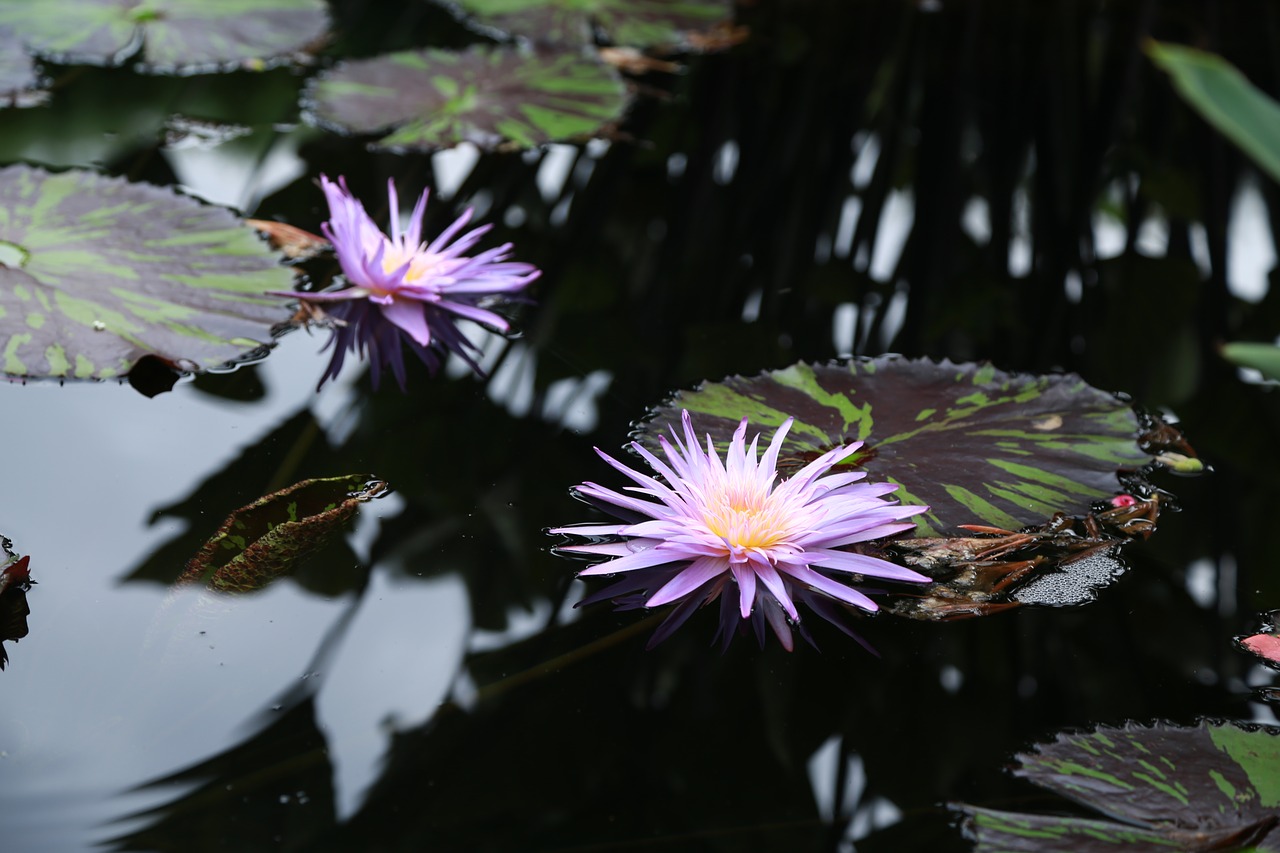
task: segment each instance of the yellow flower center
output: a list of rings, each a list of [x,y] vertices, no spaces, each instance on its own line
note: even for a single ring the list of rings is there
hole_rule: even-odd
[[[703,520],[710,532],[725,540],[731,551],[751,549],[768,549],[783,543],[788,539],[790,531],[783,513],[769,494],[739,494],[733,495],[721,495],[719,501],[709,501],[703,512]]]
[[[414,282],[431,272],[436,265],[437,256],[399,246],[388,239],[382,263],[383,271],[387,273],[393,272],[402,266],[408,261],[410,265],[403,279],[408,282]]]

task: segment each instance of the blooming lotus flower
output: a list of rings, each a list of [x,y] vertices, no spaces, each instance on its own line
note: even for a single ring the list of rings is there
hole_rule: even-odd
[[[393,180],[388,181],[391,234],[381,232],[340,176],[337,185],[322,175],[320,181],[330,209],[330,220],[321,226],[325,236],[332,244],[348,285],[337,290],[313,293],[289,292],[274,294],[301,299],[310,310],[333,321],[333,356],[320,384],[337,375],[348,351],[367,353],[375,388],[383,368],[388,366],[403,390],[406,381],[402,347],[408,346],[434,374],[446,352],[458,353],[476,372],[482,372],[472,356],[478,350],[458,329],[456,320],[467,319],[503,332],[509,331],[506,319],[486,307],[495,297],[521,290],[540,275],[540,271],[528,263],[509,262],[511,243],[466,256],[492,226],[486,224],[459,235],[473,216],[471,208],[429,243],[423,241],[421,230],[428,196],[425,190],[415,206],[406,230],[401,229],[398,197]]]
[[[747,418],[738,425],[723,462],[708,435],[705,451],[700,447],[688,411],[682,412],[683,442],[672,428],[673,443],[659,437],[666,462],[633,441],[631,447],[659,477],[631,469],[596,448],[599,456],[634,483],[622,493],[587,481],[575,493],[598,507],[626,519],[627,523],[582,525],[552,529],[550,533],[611,538],[615,541],[563,546],[559,551],[610,559],[579,572],[579,576],[623,575],[622,579],[581,603],[611,598],[623,609],[679,603],[650,641],[650,647],[665,638],[699,607],[720,598],[720,637],[726,646],[736,630],[750,620],[762,642],[766,622],[787,649],[793,648],[791,626],[800,624],[797,599],[845,632],[835,601],[873,612],[878,607],[866,594],[832,576],[872,576],[896,581],[927,582],[930,578],[880,558],[844,548],[899,533],[916,526],[901,520],[927,511],[925,506],[900,505],[883,497],[897,489],[895,484],[862,482],[865,474],[858,472],[827,473],[862,444],[858,442],[826,452],[788,479],[778,482],[777,459],[793,419],[784,421],[761,458],[757,453],[758,434],[746,445]]]

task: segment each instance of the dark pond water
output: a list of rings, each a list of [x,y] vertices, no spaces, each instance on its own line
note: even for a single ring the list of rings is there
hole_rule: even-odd
[[[1216,358],[1221,340],[1271,340],[1280,326],[1270,217],[1276,193],[1194,119],[1137,50],[1143,32],[1192,43],[1204,39],[1249,71],[1269,54],[1263,28],[1196,4],[1046,4],[765,2],[739,10],[754,34],[728,53],[688,59],[686,74],[648,78],[616,141],[507,153],[384,154],[298,121],[299,71],[164,79],[121,70],[50,68],[59,84],[44,107],[0,111],[0,163],[95,167],[315,230],[326,216],[315,176],[342,174],[379,220],[386,178],[396,178],[403,198],[435,186],[427,230],[438,230],[468,204],[545,274],[515,313],[517,339],[484,338],[487,381],[454,366],[373,391],[359,363],[316,393],[327,333],[291,333],[262,364],[186,382],[152,400],[116,385],[0,385],[7,489],[0,528],[31,561],[30,628],[0,675],[0,848],[7,850],[842,850],[966,850],[943,804],[960,800],[1008,809],[1054,809],[1047,797],[1001,773],[1011,753],[1062,728],[1135,720],[1276,719],[1252,690],[1273,680],[1230,642],[1280,601],[1275,539],[1277,394]],[[668,642],[646,653],[644,614],[571,608],[586,590],[543,530],[589,517],[567,489],[609,475],[590,448],[619,449],[633,423],[677,388],[810,360],[889,352],[994,362],[1014,371],[1066,370],[1176,416],[1214,475],[1160,481],[1180,499],[1155,536],[1125,552],[1129,571],[1088,607],[1017,611],[941,625],[876,617],[857,626],[879,656],[819,624],[818,649],[737,642],[723,655],[710,645],[716,618],[700,613]],[[300,479],[355,473],[385,478],[394,493],[366,505],[349,537],[267,591],[225,602],[168,593],[168,583],[231,510]],[[336,4],[335,57],[469,39],[447,15],[425,4]],[[252,131],[227,142],[165,137],[174,115],[238,124]]]

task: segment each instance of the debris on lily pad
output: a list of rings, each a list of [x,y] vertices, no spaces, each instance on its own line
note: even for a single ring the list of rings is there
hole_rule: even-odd
[[[280,577],[290,574],[306,559],[324,547],[355,515],[361,504],[388,493],[389,487],[384,481],[362,474],[306,480],[265,496],[233,512],[204,546],[188,563],[183,573],[174,584],[175,588],[202,586],[214,592],[241,593],[261,590]]]
[[[0,368],[7,377],[103,379],[122,377],[148,355],[172,370],[197,373],[233,362],[272,344],[272,328],[288,320],[288,310],[265,292],[289,287],[293,276],[269,246],[228,210],[203,203],[168,189],[80,170],[52,173],[23,164],[0,169]]]
[[[145,3],[123,3],[118,0],[42,0],[0,4],[0,27],[10,27],[31,51],[65,64],[119,65],[137,55],[144,71],[194,73],[240,67],[258,70],[287,60],[324,38],[330,24],[324,0],[149,0]]]
[[[484,32],[502,37],[518,36],[541,44],[556,45],[593,45],[597,31],[612,45],[642,48],[670,48],[688,50],[712,50],[734,42],[723,34],[732,30],[733,7],[729,0],[457,0],[449,4],[465,16],[471,25]]]
[[[308,84],[304,97],[310,119],[321,125],[341,132],[380,135],[375,147],[399,150],[433,150],[469,141],[483,149],[532,147],[552,141],[581,139],[609,134],[613,125],[620,121],[628,105],[627,88],[613,68],[575,52],[537,54],[508,47],[475,46],[465,51],[433,50],[406,51],[342,64]]]
[[[1203,721],[1193,728],[1160,723],[1149,726],[1130,723],[1120,727],[1099,726],[1090,732],[1060,733],[1054,741],[1017,756],[1013,774],[1101,814],[1101,818],[1003,812],[960,803],[951,806],[963,815],[961,829],[979,853],[1106,853],[1119,850],[1222,851],[1280,851],[1280,737],[1274,729],[1224,722]]]
[[[891,595],[882,608],[913,619],[947,619],[984,615],[1024,605],[1062,606],[1086,602],[1125,570],[1116,555],[1125,543],[1149,536],[1172,498],[1149,481],[1157,469],[1193,474],[1205,468],[1176,428],[1151,414],[1136,411],[1127,399],[1088,386],[1079,376],[1011,374],[989,365],[885,356],[839,363],[796,365],[754,377],[732,377],[674,395],[637,428],[637,439],[652,450],[685,408],[692,413],[696,432],[725,447],[742,417],[763,428],[795,417],[777,467],[786,476],[832,448],[861,440],[864,444],[838,467],[866,472],[869,480],[896,483],[901,502],[931,506],[912,533],[883,543],[869,555],[894,558],[936,580],[922,592]]]

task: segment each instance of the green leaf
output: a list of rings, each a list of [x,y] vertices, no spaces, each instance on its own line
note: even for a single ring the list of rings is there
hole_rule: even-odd
[[[233,512],[188,564],[175,586],[203,585],[216,592],[246,592],[260,590],[278,578],[290,573],[304,560],[324,547],[330,540],[355,514],[360,504],[387,493],[388,485],[367,475],[349,475],[337,477],[306,480],[265,496]]]
[[[901,484],[896,495],[905,503],[928,504],[932,511],[918,519],[917,537],[935,536],[963,524],[981,523],[1011,530],[1044,522],[1055,513],[1085,515],[1093,504],[1123,491],[1117,474],[1141,468],[1152,459],[1135,442],[1142,429],[1133,408],[1115,395],[1092,388],[1075,375],[1036,376],[1004,373],[989,365],[942,363],[889,356],[840,364],[799,364],[751,378],[732,377],[679,394],[656,409],[639,430],[639,441],[655,450],[658,438],[679,422],[680,409],[689,409],[698,435],[709,433],[718,444],[726,445],[741,418],[748,417],[753,431],[773,429],[789,416],[797,419],[782,448],[782,467],[794,469],[834,447],[861,440],[864,445],[849,462],[867,471],[869,479]]]
[[[327,5],[321,0],[153,0],[123,4],[117,0],[42,0],[38,2],[12,2],[0,4],[0,26],[11,26],[31,50],[64,63],[119,65],[140,50],[144,67],[154,71],[190,71],[232,66],[256,67],[285,58],[321,38],[328,28]]]
[[[315,122],[345,132],[379,134],[395,129],[376,143],[383,148],[424,150],[451,146],[466,140],[488,150],[504,144],[527,148],[551,141],[586,137],[601,133],[606,125],[619,120],[627,105],[626,87],[614,72],[602,64],[573,53],[532,55],[513,49],[476,46],[464,52],[437,50],[409,51],[343,64],[312,82],[303,97]]]
[[[1176,90],[1203,118],[1237,145],[1274,179],[1280,180],[1280,104],[1250,83],[1238,69],[1217,55],[1182,46],[1150,42],[1146,50],[1154,62],[1171,76]]]
[[[977,841],[977,851],[1105,851],[1135,849],[1206,850],[1280,850],[1280,737],[1272,730],[1228,723],[1202,722],[1194,728],[1160,723],[1148,727],[1130,723],[1120,727],[1100,726],[1090,732],[1059,734],[1054,741],[1017,756],[1014,774],[1123,823],[1079,818],[999,812],[963,805],[965,834]]]
[[[293,277],[266,244],[226,209],[206,205],[166,189],[80,171],[53,174],[21,164],[0,170],[0,367],[6,375],[20,377],[105,378],[124,376],[143,356],[153,355],[172,367],[194,372],[228,363],[271,341],[270,327],[287,319],[288,311],[265,291],[289,289]]]
[[[687,48],[691,46],[690,34],[702,32],[732,21],[732,5],[724,0],[458,0],[455,4],[461,11],[472,17],[475,25],[487,31],[520,36],[545,44],[592,44],[594,29],[599,28],[613,44],[634,47],[677,46]]]
[[[1227,360],[1239,366],[1251,368],[1259,371],[1269,379],[1280,380],[1280,347],[1269,344],[1246,342],[1227,343],[1221,347],[1221,354]]]

